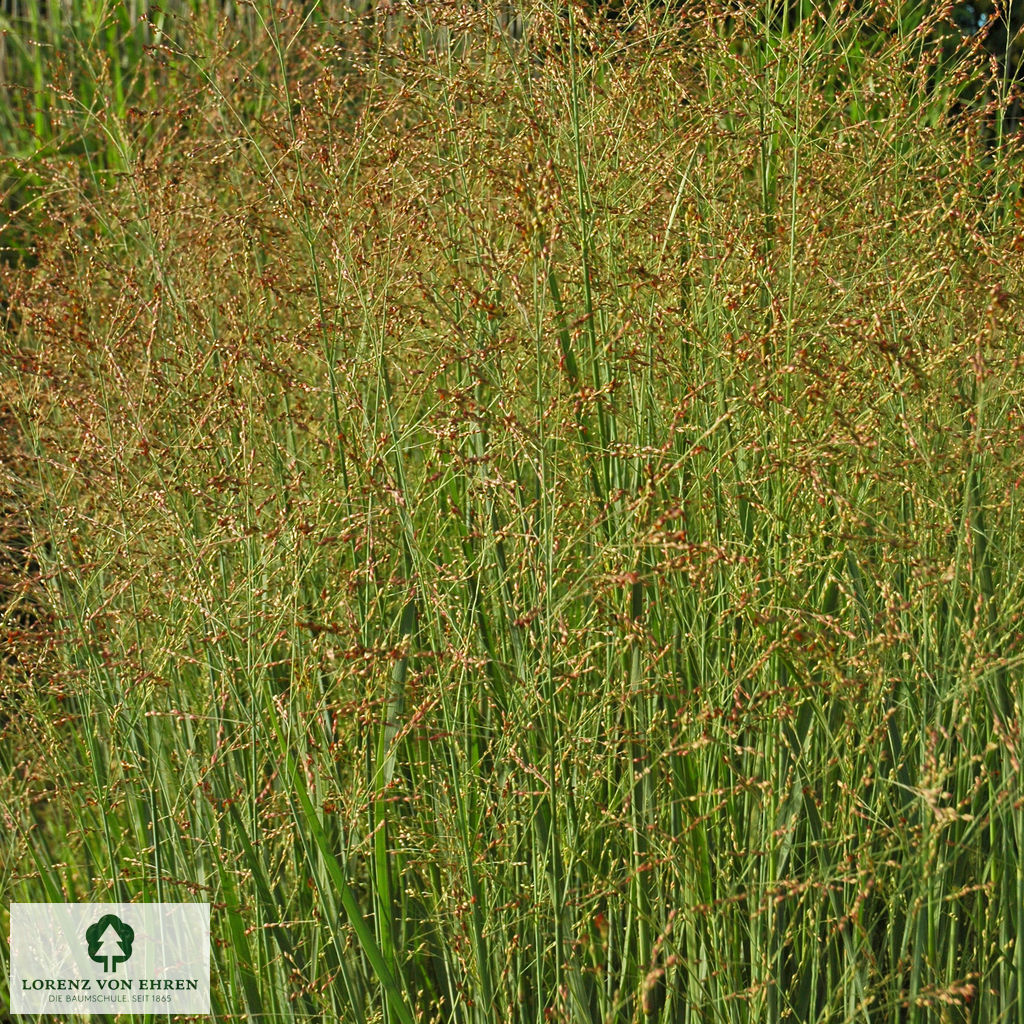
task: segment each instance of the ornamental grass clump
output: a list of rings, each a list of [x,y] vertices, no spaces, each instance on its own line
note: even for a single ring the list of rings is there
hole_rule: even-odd
[[[1020,927],[1021,480],[1024,392],[1017,310],[1024,259],[1019,140],[1000,125],[1010,97],[979,44],[940,17],[834,9],[818,18],[772,20],[760,4],[699,5],[670,16],[651,3],[611,25],[579,6],[532,5],[514,35],[495,9],[283,7],[261,3],[184,26],[138,54],[131,113],[110,102],[101,131],[118,158],[96,161],[61,143],[14,161],[34,211],[31,260],[14,253],[2,270],[2,364],[28,467],[22,485],[48,623],[46,669],[17,674],[17,723],[3,758],[3,880],[11,901],[201,901],[213,904],[213,1014],[222,1019],[436,1022],[849,1020],[994,1022],[1024,1016]],[[92,114],[56,97],[63,141],[85,136]]]

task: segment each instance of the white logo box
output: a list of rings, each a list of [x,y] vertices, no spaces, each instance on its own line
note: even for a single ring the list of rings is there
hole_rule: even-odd
[[[184,1013],[203,1014],[210,1013],[210,906],[198,903],[14,903],[10,905],[10,1013],[51,1015]]]

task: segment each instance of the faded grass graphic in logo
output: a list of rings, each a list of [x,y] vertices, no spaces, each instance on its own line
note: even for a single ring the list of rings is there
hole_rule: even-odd
[[[116,971],[117,964],[126,962],[132,956],[132,946],[135,934],[132,928],[115,915],[107,914],[86,930],[86,940],[88,944],[88,953],[91,960],[103,964],[104,973]]]

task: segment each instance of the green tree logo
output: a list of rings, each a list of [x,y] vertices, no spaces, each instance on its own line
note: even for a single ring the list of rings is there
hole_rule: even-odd
[[[115,915],[109,914],[104,916],[86,930],[89,958],[96,962],[102,963],[105,973],[116,971],[116,964],[126,962],[132,955],[132,945],[134,938],[134,930]]]

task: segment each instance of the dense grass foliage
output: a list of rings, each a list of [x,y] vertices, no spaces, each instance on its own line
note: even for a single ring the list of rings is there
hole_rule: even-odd
[[[142,44],[118,81],[104,26],[117,25],[114,6],[92,5],[96,30],[79,24],[82,91],[53,92],[7,132],[24,143],[7,167],[29,204],[0,282],[8,502],[22,510],[36,628],[5,613],[0,804],[1,918],[9,901],[200,900],[213,903],[214,1019],[365,1022],[992,1022],[1024,1019],[1022,742],[1024,390],[1020,321],[1024,239],[1020,141],[997,128],[1009,98],[976,38],[946,45],[941,11],[909,25],[896,12],[870,47],[859,14],[842,9],[779,29],[765,4],[707,5],[679,18],[640,8],[631,29],[539,4],[513,33],[506,13],[447,5],[360,17],[258,3],[182,19],[178,32]]]

